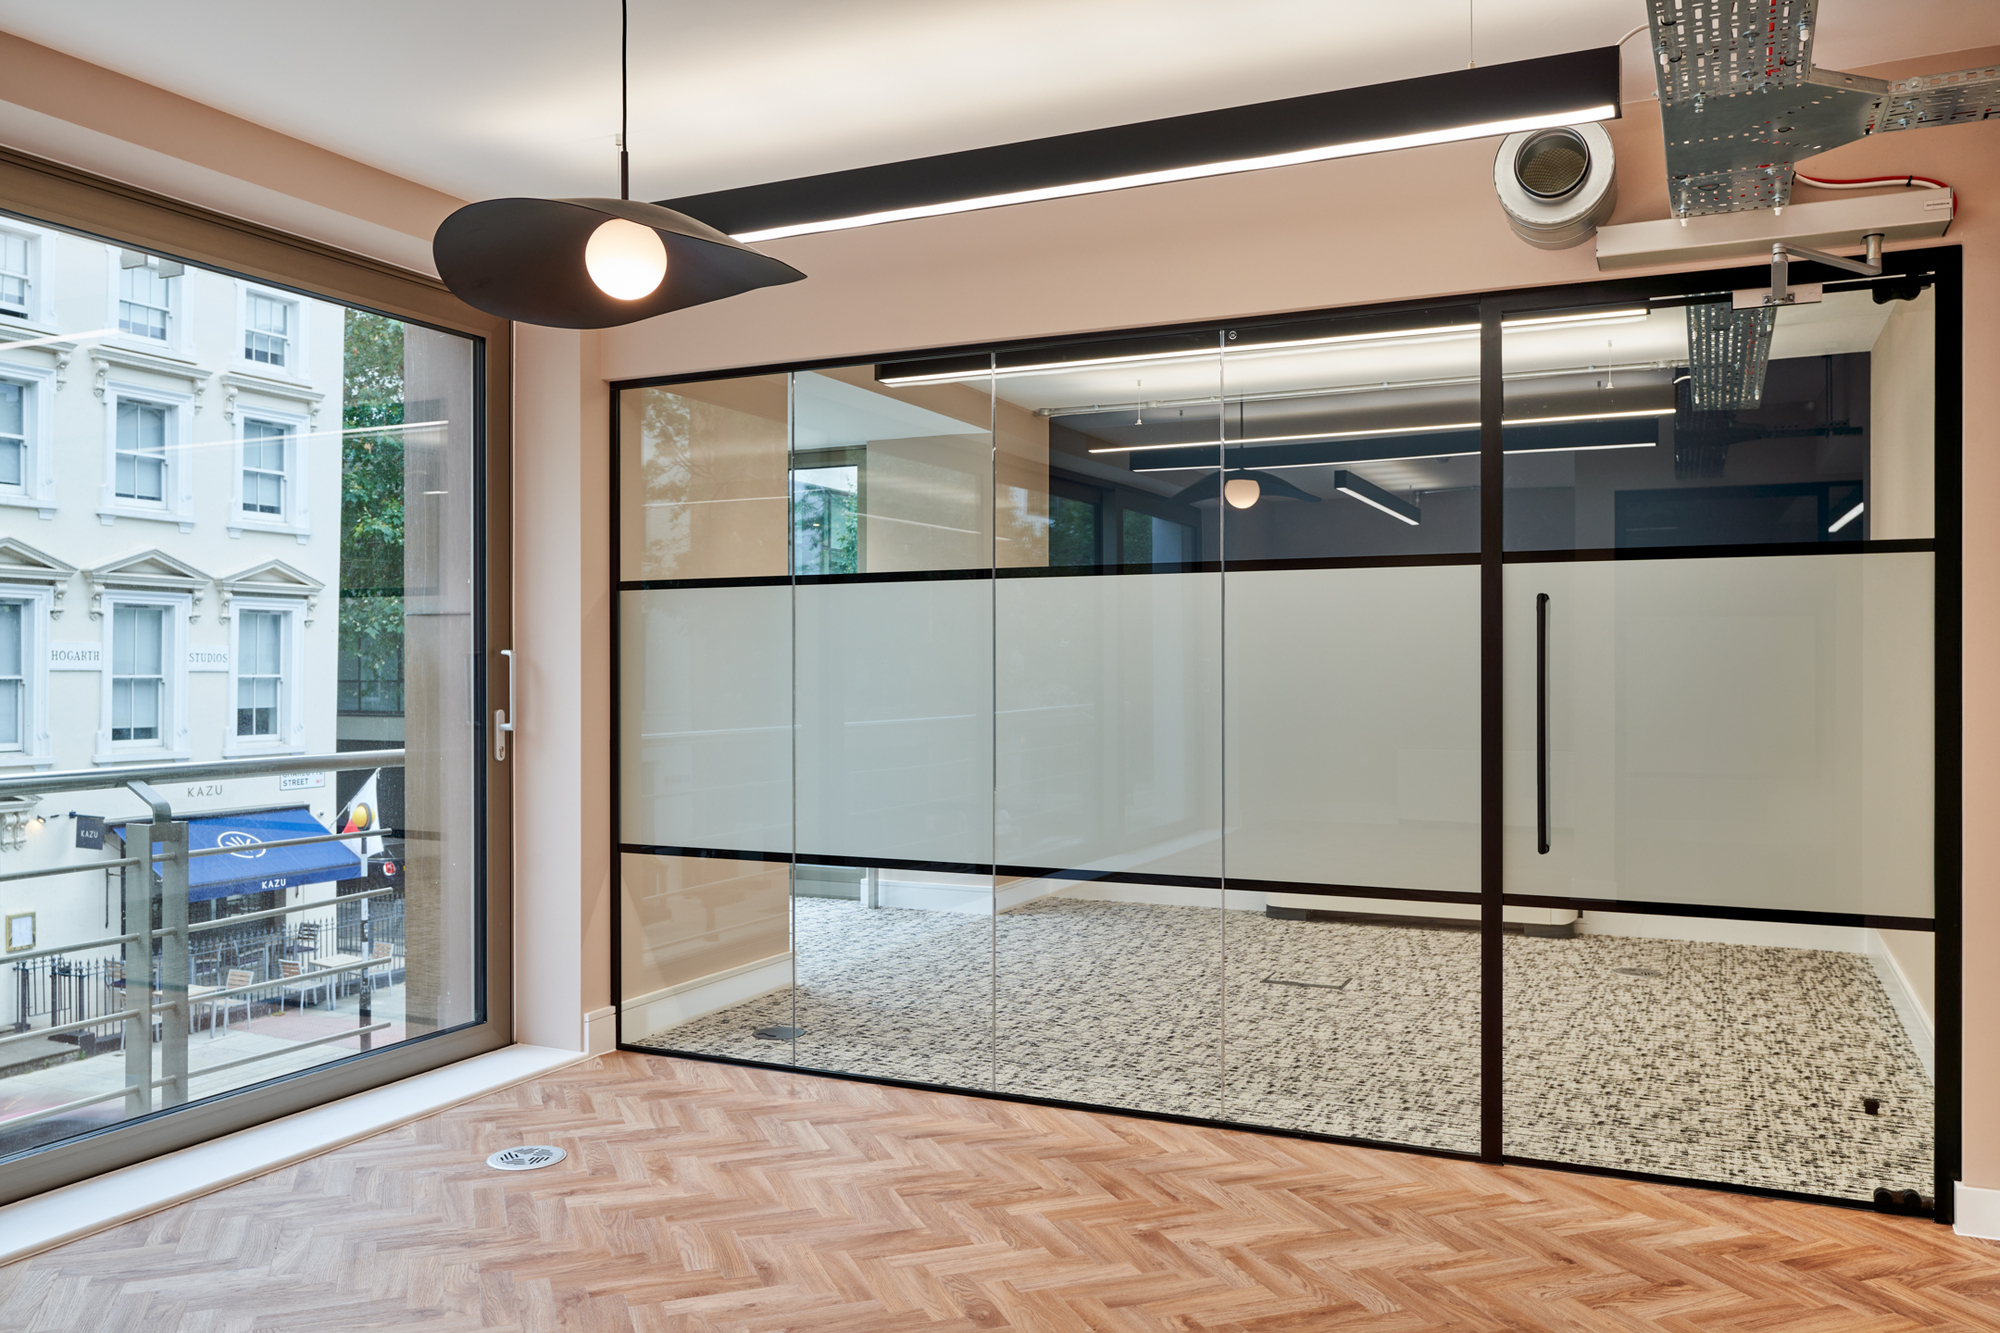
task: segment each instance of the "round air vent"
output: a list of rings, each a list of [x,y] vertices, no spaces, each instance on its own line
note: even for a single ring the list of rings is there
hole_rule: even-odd
[[[1609,137],[1600,125],[1592,123],[1517,133],[1504,139],[1495,160],[1494,180],[1499,199],[1514,231],[1530,244],[1547,249],[1570,248],[1588,239],[1611,214],[1616,202],[1614,155]]]
[[[1582,184],[1588,174],[1590,155],[1588,144],[1574,129],[1565,127],[1532,132],[1515,152],[1514,177],[1530,195],[1542,200],[1565,199]]]
[[[551,1166],[564,1160],[567,1155],[565,1149],[549,1145],[528,1145],[506,1149],[492,1154],[487,1160],[487,1165],[495,1169],[507,1171],[525,1171]]]

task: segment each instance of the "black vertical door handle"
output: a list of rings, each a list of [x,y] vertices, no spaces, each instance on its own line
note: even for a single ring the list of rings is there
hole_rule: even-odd
[[[1544,593],[1536,596],[1536,772],[1538,853],[1546,855],[1551,849],[1549,715],[1549,596]]]

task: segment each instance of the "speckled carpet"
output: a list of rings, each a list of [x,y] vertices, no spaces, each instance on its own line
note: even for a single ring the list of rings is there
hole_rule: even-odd
[[[1478,938],[1470,932],[1275,920],[1256,913],[1046,897],[995,917],[863,907],[849,899],[796,899],[797,985],[628,1042],[658,1048],[1469,1152],[1478,1144]],[[1866,957],[1846,953],[1594,936],[1565,939],[1506,938],[1506,1149],[1522,1157],[1865,1199],[1878,1187],[1929,1189],[1932,1169],[1932,1087]],[[755,1031],[779,1025],[801,1029],[795,1040],[763,1040]]]

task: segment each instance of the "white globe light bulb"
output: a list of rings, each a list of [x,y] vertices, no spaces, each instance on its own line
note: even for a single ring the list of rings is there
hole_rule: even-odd
[[[609,296],[621,300],[636,300],[654,293],[663,281],[668,265],[668,256],[662,240],[653,229],[628,220],[615,218],[605,222],[593,231],[586,245],[584,259],[587,272],[595,285]]]
[[[1239,478],[1228,479],[1223,488],[1225,498],[1230,506],[1240,509],[1246,509],[1254,505],[1260,497],[1261,485],[1255,478]]]

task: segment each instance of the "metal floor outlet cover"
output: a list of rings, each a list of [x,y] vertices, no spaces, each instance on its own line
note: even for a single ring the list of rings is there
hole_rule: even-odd
[[[502,1150],[487,1157],[487,1165],[495,1169],[507,1171],[522,1171],[538,1169],[556,1164],[564,1160],[567,1155],[566,1150],[552,1145],[526,1145]]]

